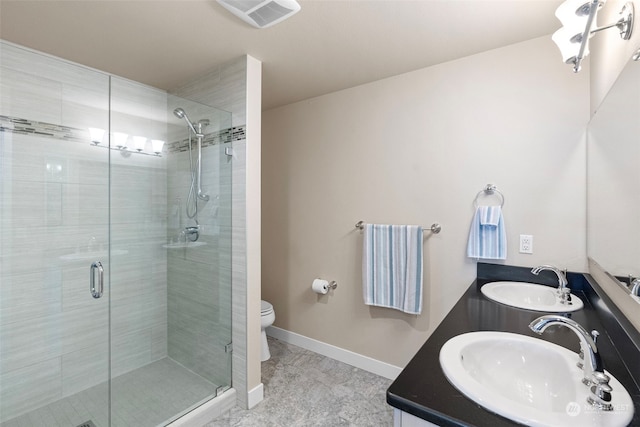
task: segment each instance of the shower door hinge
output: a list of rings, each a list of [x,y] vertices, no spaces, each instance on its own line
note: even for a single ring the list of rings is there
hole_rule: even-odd
[[[228,343],[230,344],[225,345],[225,353],[232,353],[233,351],[233,347],[232,343]]]
[[[226,385],[228,386],[221,386],[217,388],[216,389],[216,397],[218,397],[224,393],[226,391],[230,389],[230,386]]]

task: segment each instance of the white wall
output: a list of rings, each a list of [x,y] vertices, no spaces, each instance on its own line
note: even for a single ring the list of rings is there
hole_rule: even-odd
[[[527,266],[550,263],[575,271],[586,271],[585,240],[585,156],[584,131],[588,118],[588,73],[567,73],[548,36],[263,112],[263,298],[273,303],[278,327],[398,366],[404,366],[475,278],[475,261],[464,256],[475,195],[488,183],[495,183],[505,196],[504,212],[509,244],[507,264]],[[365,306],[361,298],[361,234],[353,229],[359,219],[367,222],[427,225],[437,221],[443,225],[442,234],[425,237],[424,312],[418,317],[392,310]],[[339,288],[326,297],[313,294],[309,287],[315,276],[338,281]],[[534,255],[523,255],[517,252],[518,234],[534,235]]]
[[[640,47],[640,29],[637,22],[640,11],[640,0],[609,0],[598,13],[597,26],[604,26],[617,22],[620,17],[619,13],[623,6],[629,1],[634,4],[636,23],[630,40],[626,41],[622,40],[617,29],[610,29],[597,33],[590,41],[590,48],[591,54],[589,58],[591,63],[590,100],[592,114],[596,111],[620,73],[635,51]]]

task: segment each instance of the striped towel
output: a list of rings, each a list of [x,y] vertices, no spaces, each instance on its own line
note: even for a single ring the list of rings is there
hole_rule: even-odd
[[[364,231],[363,262],[363,293],[365,304],[397,309],[412,314],[420,314],[422,309],[422,288],[423,272],[422,239],[423,235],[421,226],[391,225],[366,224]]]
[[[503,216],[500,206],[479,206],[476,210],[470,229],[468,242],[467,253],[468,257],[472,258],[495,259],[506,259],[507,247],[505,228]]]

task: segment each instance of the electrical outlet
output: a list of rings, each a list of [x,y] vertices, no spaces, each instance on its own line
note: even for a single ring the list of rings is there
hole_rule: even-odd
[[[531,235],[520,235],[520,248],[519,252],[521,253],[532,254],[533,252],[533,236]]]

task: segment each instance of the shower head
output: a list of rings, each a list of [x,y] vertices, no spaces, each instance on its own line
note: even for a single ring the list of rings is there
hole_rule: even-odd
[[[177,107],[173,112],[175,116],[186,121],[189,127],[193,132],[196,136],[201,135],[199,132],[197,132],[193,124],[190,120],[183,108]]]
[[[186,115],[185,111],[181,108],[176,108],[173,112],[176,117],[183,119]]]

